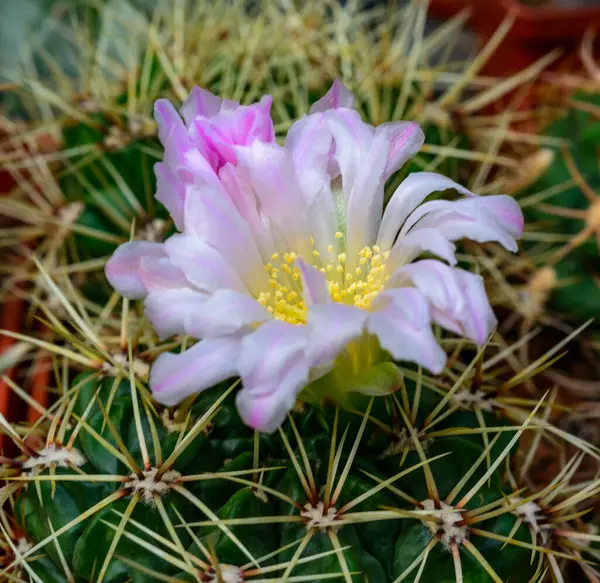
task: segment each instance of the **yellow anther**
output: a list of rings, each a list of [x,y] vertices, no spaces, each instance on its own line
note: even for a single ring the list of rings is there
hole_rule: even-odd
[[[325,275],[330,295],[333,301],[359,307],[363,309],[369,309],[372,301],[384,288],[389,275],[386,271],[385,261],[391,256],[389,251],[384,252],[377,246],[362,248],[353,262],[353,268],[350,272],[346,271],[349,260],[346,252],[333,254],[336,247],[330,244],[327,249],[330,254],[323,262],[324,266],[319,266],[319,261],[315,261],[315,267]],[[274,318],[295,324],[304,324],[306,320],[306,307],[302,299],[302,278],[300,269],[294,263],[299,257],[294,251],[283,253],[281,261],[279,253],[273,253],[271,259],[277,263],[267,262],[265,268],[269,276],[269,285],[273,292],[261,292],[257,298],[258,302],[267,308]],[[313,257],[319,259],[321,253],[313,247],[311,251]],[[339,231],[335,238],[340,239],[345,236]],[[310,242],[314,245],[314,239],[310,237]]]
[[[338,232],[335,233],[335,235],[336,239],[340,239],[343,238],[343,233],[338,231]]]

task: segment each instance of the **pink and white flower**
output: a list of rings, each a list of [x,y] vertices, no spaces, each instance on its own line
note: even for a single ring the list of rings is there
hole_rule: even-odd
[[[240,413],[246,424],[263,431],[274,431],[284,420],[302,389],[341,362],[372,362],[369,351],[385,351],[388,359],[416,362],[437,375],[444,369],[446,356],[433,335],[432,322],[482,345],[496,324],[481,277],[455,267],[455,241],[466,238],[481,242],[494,241],[515,252],[524,221],[517,203],[507,195],[479,197],[446,177],[427,172],[412,173],[400,184],[384,210],[384,187],[387,179],[421,148],[425,137],[416,123],[395,121],[374,127],[363,122],[352,106],[352,95],[337,81],[330,91],[290,128],[283,146],[274,142],[272,121],[268,118],[269,98],[245,108],[195,89],[181,110],[183,122],[167,102],[157,102],[156,113],[166,160],[157,166],[158,198],[169,209],[180,232],[161,244],[135,241],[119,247],[105,268],[110,284],[129,298],[144,298],[146,315],[162,337],[184,333],[201,340],[182,354],[163,354],[154,362],[149,383],[157,401],[169,405],[237,374],[244,384],[236,399]],[[460,199],[425,201],[430,194],[451,189],[464,196]]]

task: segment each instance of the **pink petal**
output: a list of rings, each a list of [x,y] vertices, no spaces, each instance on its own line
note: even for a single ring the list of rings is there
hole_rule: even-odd
[[[309,113],[323,112],[330,109],[345,108],[350,109],[354,109],[354,96],[338,78],[336,78],[328,92],[310,107]]]
[[[109,282],[119,293],[131,299],[140,299],[145,297],[148,291],[141,274],[141,261],[149,258],[158,259],[166,259],[167,255],[163,244],[144,241],[132,241],[119,246],[106,264],[105,272]]]
[[[360,165],[347,200],[347,253],[350,258],[357,258],[362,247],[375,245],[383,210],[384,187],[385,183],[384,174],[390,149],[389,136],[378,127],[370,143],[364,147],[361,153]],[[353,270],[356,266],[350,261],[348,265],[349,269]],[[344,173],[341,178],[345,182]]]
[[[182,106],[180,112],[188,127],[194,119],[200,116],[206,117],[210,117],[218,114],[221,108],[221,98],[202,88],[194,86]]]
[[[343,190],[343,197],[339,201],[336,197],[336,207],[338,211],[338,223],[347,223],[347,233],[346,250],[350,262],[347,267],[352,270],[360,249],[365,246],[374,244],[383,208],[383,175],[389,150],[389,141],[384,132],[377,133],[372,127],[364,123],[357,112],[346,110],[330,110],[325,115],[333,135],[335,145],[334,158],[339,168]]]
[[[236,401],[241,416],[246,424],[261,431],[272,432],[284,421],[286,415],[292,408],[298,394],[308,381],[309,367],[305,357],[306,338],[304,326],[296,326],[275,320],[262,325],[257,331],[243,338],[241,353],[239,359],[239,370],[244,389],[237,395]]]
[[[213,292],[221,288],[227,288],[235,290],[241,293],[248,294],[248,290],[235,271],[227,262],[225,258],[216,250],[202,241],[192,234],[177,234],[165,241],[165,248],[173,264],[180,268],[189,282],[200,290],[206,292]]]
[[[143,256],[140,261],[139,270],[139,274],[144,286],[148,292],[158,291],[172,289],[184,288],[189,286],[188,282],[183,272],[172,263],[168,257]]]
[[[437,228],[441,234],[450,240],[457,240],[466,238],[479,242],[498,242],[507,249],[514,252],[518,247],[514,237],[522,235],[523,225],[523,217],[517,202],[509,196],[500,195],[496,196],[473,197],[455,201],[432,201],[424,204],[412,214],[401,231],[405,233],[415,225],[414,229],[427,228]]]
[[[269,218],[282,240],[289,250],[294,251],[299,255],[307,255],[312,252],[310,241],[311,232],[307,220],[307,210],[301,195],[297,177],[290,152],[278,145],[256,141],[250,147],[237,147],[239,175],[253,191],[258,205],[264,215]]]
[[[170,167],[163,163],[158,163],[154,165],[154,170],[156,177],[156,190],[155,198],[165,206],[173,220],[177,229],[182,231],[183,227],[183,211],[185,203],[186,193],[186,184],[178,178]]]
[[[324,117],[333,135],[334,145],[332,153],[338,173],[331,174],[332,179],[341,173],[344,181],[344,190],[346,203],[353,185],[355,173],[359,169],[362,155],[364,151],[371,143],[375,131],[373,127],[363,121],[359,113],[353,110],[338,110],[325,111]]]
[[[252,297],[227,289],[219,289],[204,302],[202,306],[190,313],[186,321],[186,332],[190,335],[197,338],[207,338],[228,335],[261,323],[271,319],[270,313]]]
[[[149,383],[154,397],[159,403],[169,406],[176,405],[188,396],[209,388],[220,382],[236,375],[236,362],[239,356],[240,348],[240,340],[238,336],[209,339],[201,341],[181,354],[162,353],[156,360],[151,368]]]
[[[388,154],[388,158],[384,174],[384,181],[400,168],[419,151],[423,144],[425,137],[419,125],[414,122],[389,122],[377,126],[377,131],[386,133],[390,142],[390,149]]]
[[[262,291],[268,290],[268,278],[261,255],[255,243],[251,230],[230,201],[220,193],[207,187],[197,189],[192,187],[188,189],[188,196],[184,213],[184,222],[185,232],[195,236],[202,241],[217,250],[249,290],[256,296]]]
[[[262,215],[258,208],[258,202],[246,170],[235,168],[232,164],[227,164],[219,170],[219,175],[223,188],[224,194],[233,205],[246,223],[252,234],[252,238],[259,249],[262,257],[269,258],[275,251],[275,246],[270,227],[270,221]]]
[[[330,367],[339,354],[349,342],[361,336],[368,316],[368,312],[353,306],[337,303],[332,303],[323,305],[315,305],[310,308],[307,321],[308,331],[308,338],[307,357],[312,367],[322,368],[324,369]]]
[[[182,120],[179,114],[171,103],[165,99],[158,99],[154,105],[154,116],[157,123],[159,139],[162,144],[166,147],[168,143],[174,140],[179,141],[187,136],[186,130]]]
[[[463,194],[470,194],[468,190],[451,180],[441,175],[429,172],[411,173],[396,189],[386,207],[379,229],[377,244],[384,249],[390,249],[399,232],[407,219],[415,209],[419,205],[432,193],[450,189],[454,189]]]
[[[386,266],[390,272],[403,265],[411,262],[423,253],[427,252],[437,256],[445,260],[452,265],[456,264],[455,251],[455,245],[442,235],[438,230],[430,228],[413,230],[406,235],[398,237],[391,250],[390,256],[386,262]]]
[[[332,148],[332,134],[324,116],[319,113],[304,117],[293,124],[288,131],[284,147],[291,152],[296,175],[298,180],[301,196],[307,208],[307,216],[315,243],[315,248],[324,257],[330,244],[335,241],[335,234],[338,228],[333,195],[331,190],[330,161],[330,152]]]
[[[408,277],[420,291],[431,303],[433,320],[441,326],[455,332],[459,331],[464,336],[479,344],[483,344],[487,339],[496,325],[496,319],[489,304],[481,276],[459,269],[450,267],[438,261],[432,260],[424,260],[402,267],[399,271],[404,277]]]
[[[306,264],[302,259],[297,259],[296,263],[302,275],[303,293],[304,302],[307,307],[317,304],[322,304],[331,303],[331,297],[325,276],[313,266]]]
[[[150,292],[144,301],[145,316],[151,323],[162,340],[176,334],[190,334],[190,321],[202,308],[209,296],[188,287],[183,288]]]
[[[378,337],[381,347],[386,350],[397,360],[415,362],[423,366],[435,374],[439,374],[443,371],[446,360],[446,355],[437,342],[431,328],[431,318],[428,302],[418,290],[410,288],[404,288],[381,293],[373,304],[373,311],[369,317],[367,327],[369,332]]]

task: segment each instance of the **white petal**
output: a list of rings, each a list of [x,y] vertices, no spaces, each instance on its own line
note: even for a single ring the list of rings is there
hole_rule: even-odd
[[[143,256],[140,261],[139,270],[140,277],[147,291],[150,293],[155,291],[184,288],[188,288],[189,284],[182,271],[172,263],[168,257]]]
[[[160,337],[164,339],[176,334],[192,334],[189,330],[189,322],[202,307],[207,300],[209,296],[188,288],[175,289],[150,292],[144,303],[146,318],[150,321]]]
[[[141,275],[141,263],[143,258],[151,258],[162,259],[167,257],[164,245],[160,243],[153,243],[145,241],[131,241],[118,247],[106,264],[105,272],[109,282],[119,293],[131,299],[140,299],[145,297],[148,291]]]
[[[356,173],[347,204],[347,252],[349,260],[347,264],[350,270],[355,269],[360,250],[364,247],[374,245],[376,241],[382,216],[385,181],[383,177],[390,149],[390,139],[386,132],[378,127],[369,145],[361,153],[360,167]],[[341,179],[345,181],[344,174]]]
[[[253,239],[250,229],[231,202],[220,193],[208,188],[189,188],[186,203],[184,217],[185,232],[193,235],[219,252],[253,294],[257,295],[268,287],[268,279],[260,253]]]
[[[517,244],[514,238],[521,236],[523,229],[523,217],[517,202],[510,197],[502,195],[496,196],[472,197],[455,201],[432,201],[424,204],[411,215],[402,229],[401,234],[411,229],[434,228],[451,241],[466,238],[479,242],[487,242],[492,241],[500,243],[507,249],[513,252],[517,250]]]
[[[154,397],[158,402],[168,406],[176,405],[188,396],[209,388],[222,381],[236,375],[236,363],[239,356],[240,346],[239,336],[218,338],[201,341],[181,354],[162,353],[152,365],[149,384]]]
[[[229,288],[245,294],[250,294],[234,269],[229,265],[224,257],[216,250],[191,234],[177,234],[169,238],[164,245],[172,262],[181,269],[188,281],[202,291],[213,292],[221,288]]]
[[[388,154],[388,158],[384,174],[384,181],[386,180],[420,150],[424,142],[425,137],[422,130],[416,122],[389,122],[377,126],[377,130],[387,133],[390,144],[390,149]]]
[[[318,112],[323,112],[330,109],[344,108],[353,109],[354,105],[354,96],[338,78],[335,78],[331,87],[326,94],[317,101],[310,107],[309,112],[311,114]]]
[[[221,98],[202,88],[194,86],[182,106],[180,112],[188,127],[197,116],[210,117],[219,113],[221,106]]]
[[[481,345],[486,341],[496,324],[496,319],[489,304],[483,283],[483,279],[479,276],[460,269],[450,267],[438,261],[432,260],[423,260],[400,268],[399,272],[410,278],[413,283],[432,304],[432,316],[435,322],[453,332],[457,332]]]
[[[252,297],[227,289],[220,289],[215,292],[199,309],[189,315],[186,327],[186,332],[195,338],[206,338],[231,334],[243,328],[272,319],[270,313]]]
[[[306,264],[302,259],[297,259],[296,263],[302,275],[303,293],[304,302],[307,307],[317,304],[324,304],[332,302],[325,276],[313,266]]]
[[[255,332],[245,337],[242,343],[242,348],[239,360],[239,370],[244,389],[237,395],[236,400],[240,414],[246,424],[261,431],[272,432],[284,421],[286,415],[292,408],[298,394],[308,381],[309,367],[305,357],[306,335],[304,326],[297,326],[274,320],[263,325]]]
[[[390,256],[386,262],[386,268],[390,271],[394,271],[401,266],[411,262],[420,255],[425,252],[431,253],[445,260],[452,265],[456,264],[455,251],[455,245],[446,238],[437,229],[419,229],[410,232],[407,235],[398,237],[391,250]]]
[[[382,249],[387,250],[391,248],[395,239],[406,220],[416,207],[422,203],[425,198],[435,192],[451,189],[455,189],[462,194],[471,194],[468,190],[451,180],[441,175],[429,172],[411,173],[398,187],[390,199],[385,210],[378,234],[377,243]]]
[[[379,295],[373,305],[373,311],[369,317],[367,327],[369,332],[377,336],[382,347],[389,352],[397,360],[415,362],[423,366],[435,374],[440,374],[443,370],[446,360],[446,355],[436,341],[431,328],[431,317],[428,302],[417,289],[405,288],[386,292]]]
[[[332,147],[332,134],[324,116],[320,114],[313,114],[296,121],[290,128],[285,141],[285,147],[291,152],[296,174],[299,182],[300,192],[307,209],[307,216],[316,248],[323,256],[327,251],[328,246],[334,242],[335,233],[338,229],[336,214],[331,188],[331,178],[329,170],[330,151]]]
[[[254,141],[250,147],[237,147],[239,175],[247,179],[262,211],[270,220],[278,235],[287,245],[288,249],[302,256],[307,256],[312,252],[310,241],[311,234],[307,220],[307,209],[302,197],[290,152],[277,144]]]
[[[263,258],[268,260],[276,250],[268,218],[261,214],[258,208],[258,201],[246,172],[238,169],[231,164],[227,164],[220,169],[219,174],[224,193],[235,207],[250,229],[253,238]]]
[[[337,174],[341,174],[343,180],[344,206],[346,206],[355,181],[356,174],[364,162],[362,158],[365,151],[371,144],[375,131],[373,127],[363,121],[358,112],[351,110],[329,110],[324,113],[324,117],[332,133],[334,141],[333,156],[337,166]],[[331,178],[336,178],[336,173]]]
[[[338,355],[350,341],[362,335],[368,314],[365,310],[348,305],[337,303],[322,305],[315,305],[310,308],[307,319],[308,333],[308,341],[307,356],[311,366],[317,368],[325,368],[331,365]]]

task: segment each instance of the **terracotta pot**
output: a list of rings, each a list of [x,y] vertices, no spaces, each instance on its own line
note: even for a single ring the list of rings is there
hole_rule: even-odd
[[[487,40],[505,18],[512,14],[515,18],[514,23],[504,40],[486,66],[483,72],[491,75],[512,73],[529,65],[557,46],[576,48],[585,32],[590,27],[600,28],[600,6],[565,7],[551,4],[537,7],[526,5],[517,0],[430,0],[430,14],[440,18],[449,18],[465,8],[470,10],[470,24],[480,36],[482,41]]]
[[[45,408],[49,401],[49,394],[46,390],[49,384],[50,377],[49,356],[42,351],[38,351],[33,360],[27,359],[27,362],[4,371],[3,375],[25,389],[38,402]],[[38,419],[40,415],[39,411],[29,406],[0,378],[0,412],[10,423],[17,423],[26,421],[31,423]],[[24,322],[26,306],[24,299],[16,296],[4,298],[0,306],[0,329],[13,332],[30,333],[30,330],[24,330]],[[16,185],[14,179],[8,171],[0,171],[0,196],[8,194]],[[4,335],[0,335],[0,355],[14,346],[17,340]],[[5,447],[10,449],[10,441],[0,432],[0,451]],[[31,367],[26,386],[22,387],[22,381],[26,366]],[[44,136],[39,143],[42,148],[48,140]],[[0,139],[5,137],[0,131]],[[0,216],[0,229],[3,222]]]

